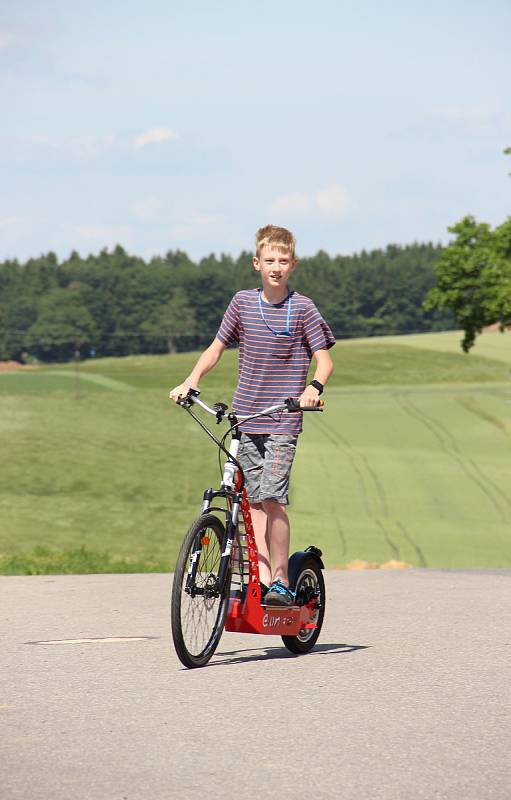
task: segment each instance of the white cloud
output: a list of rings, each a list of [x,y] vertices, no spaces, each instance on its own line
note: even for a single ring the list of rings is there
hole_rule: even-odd
[[[26,46],[29,44],[30,38],[25,34],[13,30],[5,29],[0,29],[0,51],[3,50],[13,49]]]
[[[308,212],[311,206],[311,199],[309,195],[305,193],[296,193],[282,196],[273,201],[270,208],[273,213],[292,214],[300,214]]]
[[[301,216],[308,214],[321,217],[339,218],[343,216],[353,208],[353,203],[347,190],[338,184],[333,184],[313,192],[305,192],[286,195],[277,198],[272,202],[270,209],[272,213],[285,214]]]
[[[0,218],[0,229],[5,230],[10,230],[14,228],[19,227],[19,225],[23,223],[23,218],[19,216],[11,215],[11,216]]]
[[[341,185],[334,184],[330,186],[318,191],[315,196],[316,205],[322,215],[333,217],[342,217],[349,211],[352,204],[348,193]]]
[[[21,253],[36,232],[40,221],[36,218],[14,214],[9,214],[4,216],[0,216],[0,260],[4,259],[21,258]],[[33,253],[27,252],[26,257],[33,255]]]
[[[52,162],[67,160],[90,162],[114,152],[128,156],[133,153],[133,149],[140,150],[152,144],[175,140],[179,137],[174,131],[164,128],[155,128],[144,132],[135,137],[117,134],[112,132],[100,133],[83,132],[69,135],[63,135],[53,132],[35,131],[30,134],[8,138],[2,137],[2,146],[5,140],[11,152],[23,161],[31,161],[35,156],[38,160],[51,158]]]
[[[168,141],[172,141],[178,139],[177,133],[173,130],[169,128],[157,127],[145,131],[134,137],[133,142],[135,149],[140,149],[152,144],[156,144]]]
[[[160,218],[164,205],[163,201],[159,198],[155,196],[149,196],[140,198],[132,204],[130,210],[135,218],[143,222],[151,222],[156,221]]]
[[[40,132],[35,132],[24,138],[26,142],[27,141],[31,144],[52,147],[58,147],[57,139],[49,134]]]
[[[112,149],[117,145],[117,137],[113,134],[110,133],[102,135],[86,134],[79,135],[69,140],[69,147],[72,155],[82,159],[92,160],[103,154],[103,153]]]
[[[131,238],[131,229],[127,226],[111,226],[93,225],[89,226],[79,226],[77,229],[79,236],[83,239],[94,241],[104,246],[110,246],[119,244],[123,245],[126,241]]]
[[[209,235],[212,229],[217,229],[224,221],[223,216],[212,214],[198,214],[186,219],[182,220],[177,223],[170,229],[169,234],[176,239],[189,240],[194,240],[201,239],[204,235]]]
[[[436,109],[431,115],[433,122],[446,130],[471,136],[480,137],[505,136],[511,122],[511,116],[508,111],[483,105],[475,106],[456,106],[452,105]]]
[[[40,132],[34,132],[25,138],[25,142],[32,146],[44,149],[51,152],[53,156],[62,156],[75,159],[89,161],[93,160],[117,147],[122,147],[122,143],[114,133],[99,134],[84,133],[66,137]]]
[[[10,215],[0,219],[0,231],[3,242],[17,242],[24,239],[30,231],[31,225],[31,220],[25,217],[18,215]]]
[[[115,148],[118,142],[115,134],[107,134],[101,135],[85,133],[60,140],[51,138],[46,135],[34,135],[31,140],[37,144],[45,145],[52,150],[74,159],[85,161],[92,161]]]

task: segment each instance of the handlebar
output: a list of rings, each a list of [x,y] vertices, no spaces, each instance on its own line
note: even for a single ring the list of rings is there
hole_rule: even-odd
[[[324,401],[319,401],[317,406],[313,407],[301,407],[297,398],[288,398],[281,403],[271,406],[255,414],[247,415],[240,415],[236,414],[236,419],[240,422],[262,416],[282,411],[293,413],[301,411],[323,411]],[[231,415],[227,414],[228,408],[224,403],[219,402],[215,403],[213,407],[208,406],[206,403],[199,399],[200,391],[197,389],[190,389],[185,397],[178,400],[177,404],[183,407],[190,408],[190,406],[195,404],[200,406],[206,412],[216,417],[218,424],[226,416],[230,417]]]
[[[228,413],[228,407],[223,403],[217,401],[212,408],[199,399],[200,391],[196,389],[190,389],[185,397],[180,397],[176,403],[187,411],[228,458],[224,472],[224,479],[226,474],[226,470],[231,469],[233,464],[238,470],[241,477],[241,488],[237,487],[241,492],[245,481],[242,467],[235,454],[226,448],[224,443],[228,435],[232,434],[234,439],[239,442],[240,436],[239,424],[251,420],[278,412],[285,411],[289,413],[301,411],[323,411],[323,404],[321,400],[316,407],[300,407],[298,399],[294,398],[287,398],[284,402],[274,405],[254,414],[239,416],[233,411]],[[217,438],[213,433],[192,410],[192,405],[198,405],[206,412],[216,417],[217,425],[226,417],[229,422],[230,426],[221,439]]]

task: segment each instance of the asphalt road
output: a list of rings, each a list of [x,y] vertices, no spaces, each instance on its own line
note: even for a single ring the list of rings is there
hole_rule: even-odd
[[[186,671],[173,653],[168,624],[169,576],[160,575],[0,577],[1,662],[0,695],[0,794],[3,800],[164,800],[171,798],[295,798],[478,800],[511,798],[511,571],[406,571],[327,572],[328,607],[322,635],[312,654],[292,657],[276,637],[224,634],[215,657],[206,668]]]

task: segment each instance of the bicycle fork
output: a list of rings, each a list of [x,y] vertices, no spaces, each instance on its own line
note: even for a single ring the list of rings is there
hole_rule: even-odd
[[[232,549],[237,529],[241,498],[238,493],[229,493],[231,509],[210,506],[212,501],[215,497],[226,497],[226,490],[215,491],[208,489],[204,494],[202,513],[204,515],[211,511],[220,511],[226,515],[226,534],[221,544],[222,550],[218,574],[211,572],[211,581],[207,578],[205,586],[199,588],[196,584],[196,578],[203,546],[209,543],[202,531],[197,534],[190,560],[186,583],[185,591],[193,597],[197,595],[206,595],[210,597],[217,597],[223,594],[229,570]]]

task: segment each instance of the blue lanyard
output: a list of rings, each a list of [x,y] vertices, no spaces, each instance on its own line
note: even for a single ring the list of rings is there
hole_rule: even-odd
[[[290,324],[291,316],[292,299],[291,292],[288,295],[287,299],[289,300],[288,305],[287,315],[286,330],[282,331],[276,331],[269,325],[264,316],[262,302],[262,291],[260,288],[258,291],[258,299],[260,314],[263,321],[267,328],[276,336],[291,336]]]

